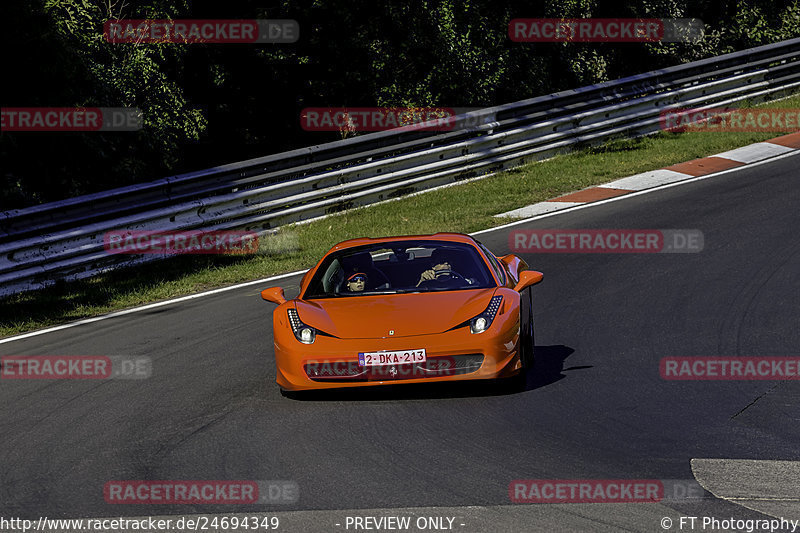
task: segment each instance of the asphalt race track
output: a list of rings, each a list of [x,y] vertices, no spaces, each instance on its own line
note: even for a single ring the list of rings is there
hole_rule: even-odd
[[[153,377],[139,381],[9,380],[0,381],[0,500],[5,516],[85,517],[355,509],[509,507],[509,513],[532,507],[542,521],[548,512],[546,505],[514,505],[509,499],[509,482],[518,479],[641,479],[694,480],[691,459],[747,459],[800,461],[800,381],[664,381],[659,374],[659,360],[668,356],[800,356],[800,156],[794,155],[715,177],[537,220],[477,236],[498,255],[509,253],[509,231],[524,228],[599,228],[700,229],[704,235],[704,251],[690,254],[520,254],[546,278],[534,291],[537,366],[526,391],[518,394],[472,384],[456,387],[397,387],[389,390],[315,395],[299,401],[282,397],[276,385],[271,340],[271,305],[258,297],[263,286],[250,286],[0,345],[2,355],[144,355],[153,358]],[[102,496],[107,480],[293,480],[300,486],[300,500],[295,505],[271,506],[109,505]],[[762,513],[710,496],[697,500],[666,504],[680,514],[769,518]],[[577,511],[559,525],[567,529],[578,520],[602,528],[620,519],[633,530],[661,531],[655,515],[639,520]],[[776,481],[800,491],[797,471]],[[291,297],[297,294],[298,276],[280,281]],[[800,498],[793,503],[794,515],[800,515]]]

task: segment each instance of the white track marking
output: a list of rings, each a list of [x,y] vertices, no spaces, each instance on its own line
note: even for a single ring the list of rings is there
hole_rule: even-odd
[[[794,151],[794,149],[784,146],[767,142],[761,142],[718,154],[712,157],[724,158],[744,163],[752,163]]]
[[[794,155],[800,151],[796,150],[767,160],[763,160],[752,164],[733,168],[712,174],[691,178],[674,183],[670,183],[641,191],[626,194],[598,201],[583,203],[577,206],[516,221],[471,233],[470,235],[477,235],[516,226],[540,219],[572,212],[583,209],[631,198],[637,196],[665,189],[719,176],[738,171],[755,167]]]
[[[265,283],[305,273],[308,270],[302,270],[238,284],[180,297],[172,299],[145,305],[82,320],[14,336],[3,339],[0,339],[0,344],[6,343],[61,330],[106,319],[127,315],[133,313],[147,310],[185,301],[203,297],[253,285]]]
[[[623,189],[638,191],[647,189],[692,178],[691,175],[667,169],[659,169],[653,171],[642,173],[628,177],[619,179],[612,182],[601,185],[600,187]]]
[[[221,288],[185,296],[94,317],[1,339],[0,344],[5,344],[11,342],[91,323],[134,313],[228,291],[240,288],[273,281],[305,273],[308,270],[303,270],[233,285]],[[622,200],[663,189],[714,177],[763,164],[794,155],[798,151],[794,150],[790,153],[786,153],[767,160],[763,160],[749,165],[733,168],[713,174],[683,180],[673,183],[669,183],[656,187],[603,200],[581,204],[556,211],[542,214],[519,220],[503,225],[471,233],[473,236],[496,231],[552,216]]]
[[[583,202],[562,202],[544,201],[500,214],[494,217],[528,217],[548,213],[575,206],[582,205]]]

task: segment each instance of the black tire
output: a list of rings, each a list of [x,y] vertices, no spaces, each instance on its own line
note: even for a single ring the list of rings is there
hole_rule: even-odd
[[[507,388],[513,392],[523,392],[527,389],[528,377],[533,368],[534,360],[534,340],[532,314],[531,308],[528,322],[521,327],[526,331],[521,331],[520,348],[520,360],[523,366],[518,373],[510,378],[507,378]]]
[[[529,314],[527,326],[527,330],[524,335],[523,340],[522,361],[524,370],[528,372],[532,371],[535,363],[535,335],[534,328],[532,306],[529,309]]]

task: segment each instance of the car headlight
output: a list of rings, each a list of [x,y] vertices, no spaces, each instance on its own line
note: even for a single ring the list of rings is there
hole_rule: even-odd
[[[473,318],[469,322],[471,334],[478,334],[487,330],[491,325],[501,304],[503,297],[501,296],[494,296],[485,310],[480,314]]]
[[[296,309],[287,309],[288,317],[290,325],[297,340],[305,344],[311,344],[315,341],[316,335],[316,330],[310,326],[306,325],[300,320]]]

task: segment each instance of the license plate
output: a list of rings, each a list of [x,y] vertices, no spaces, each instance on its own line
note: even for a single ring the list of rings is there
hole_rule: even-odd
[[[418,363],[426,361],[426,353],[425,349],[416,349],[414,350],[391,351],[371,352],[361,352],[358,354],[359,360],[359,366],[383,366],[401,364]]]

